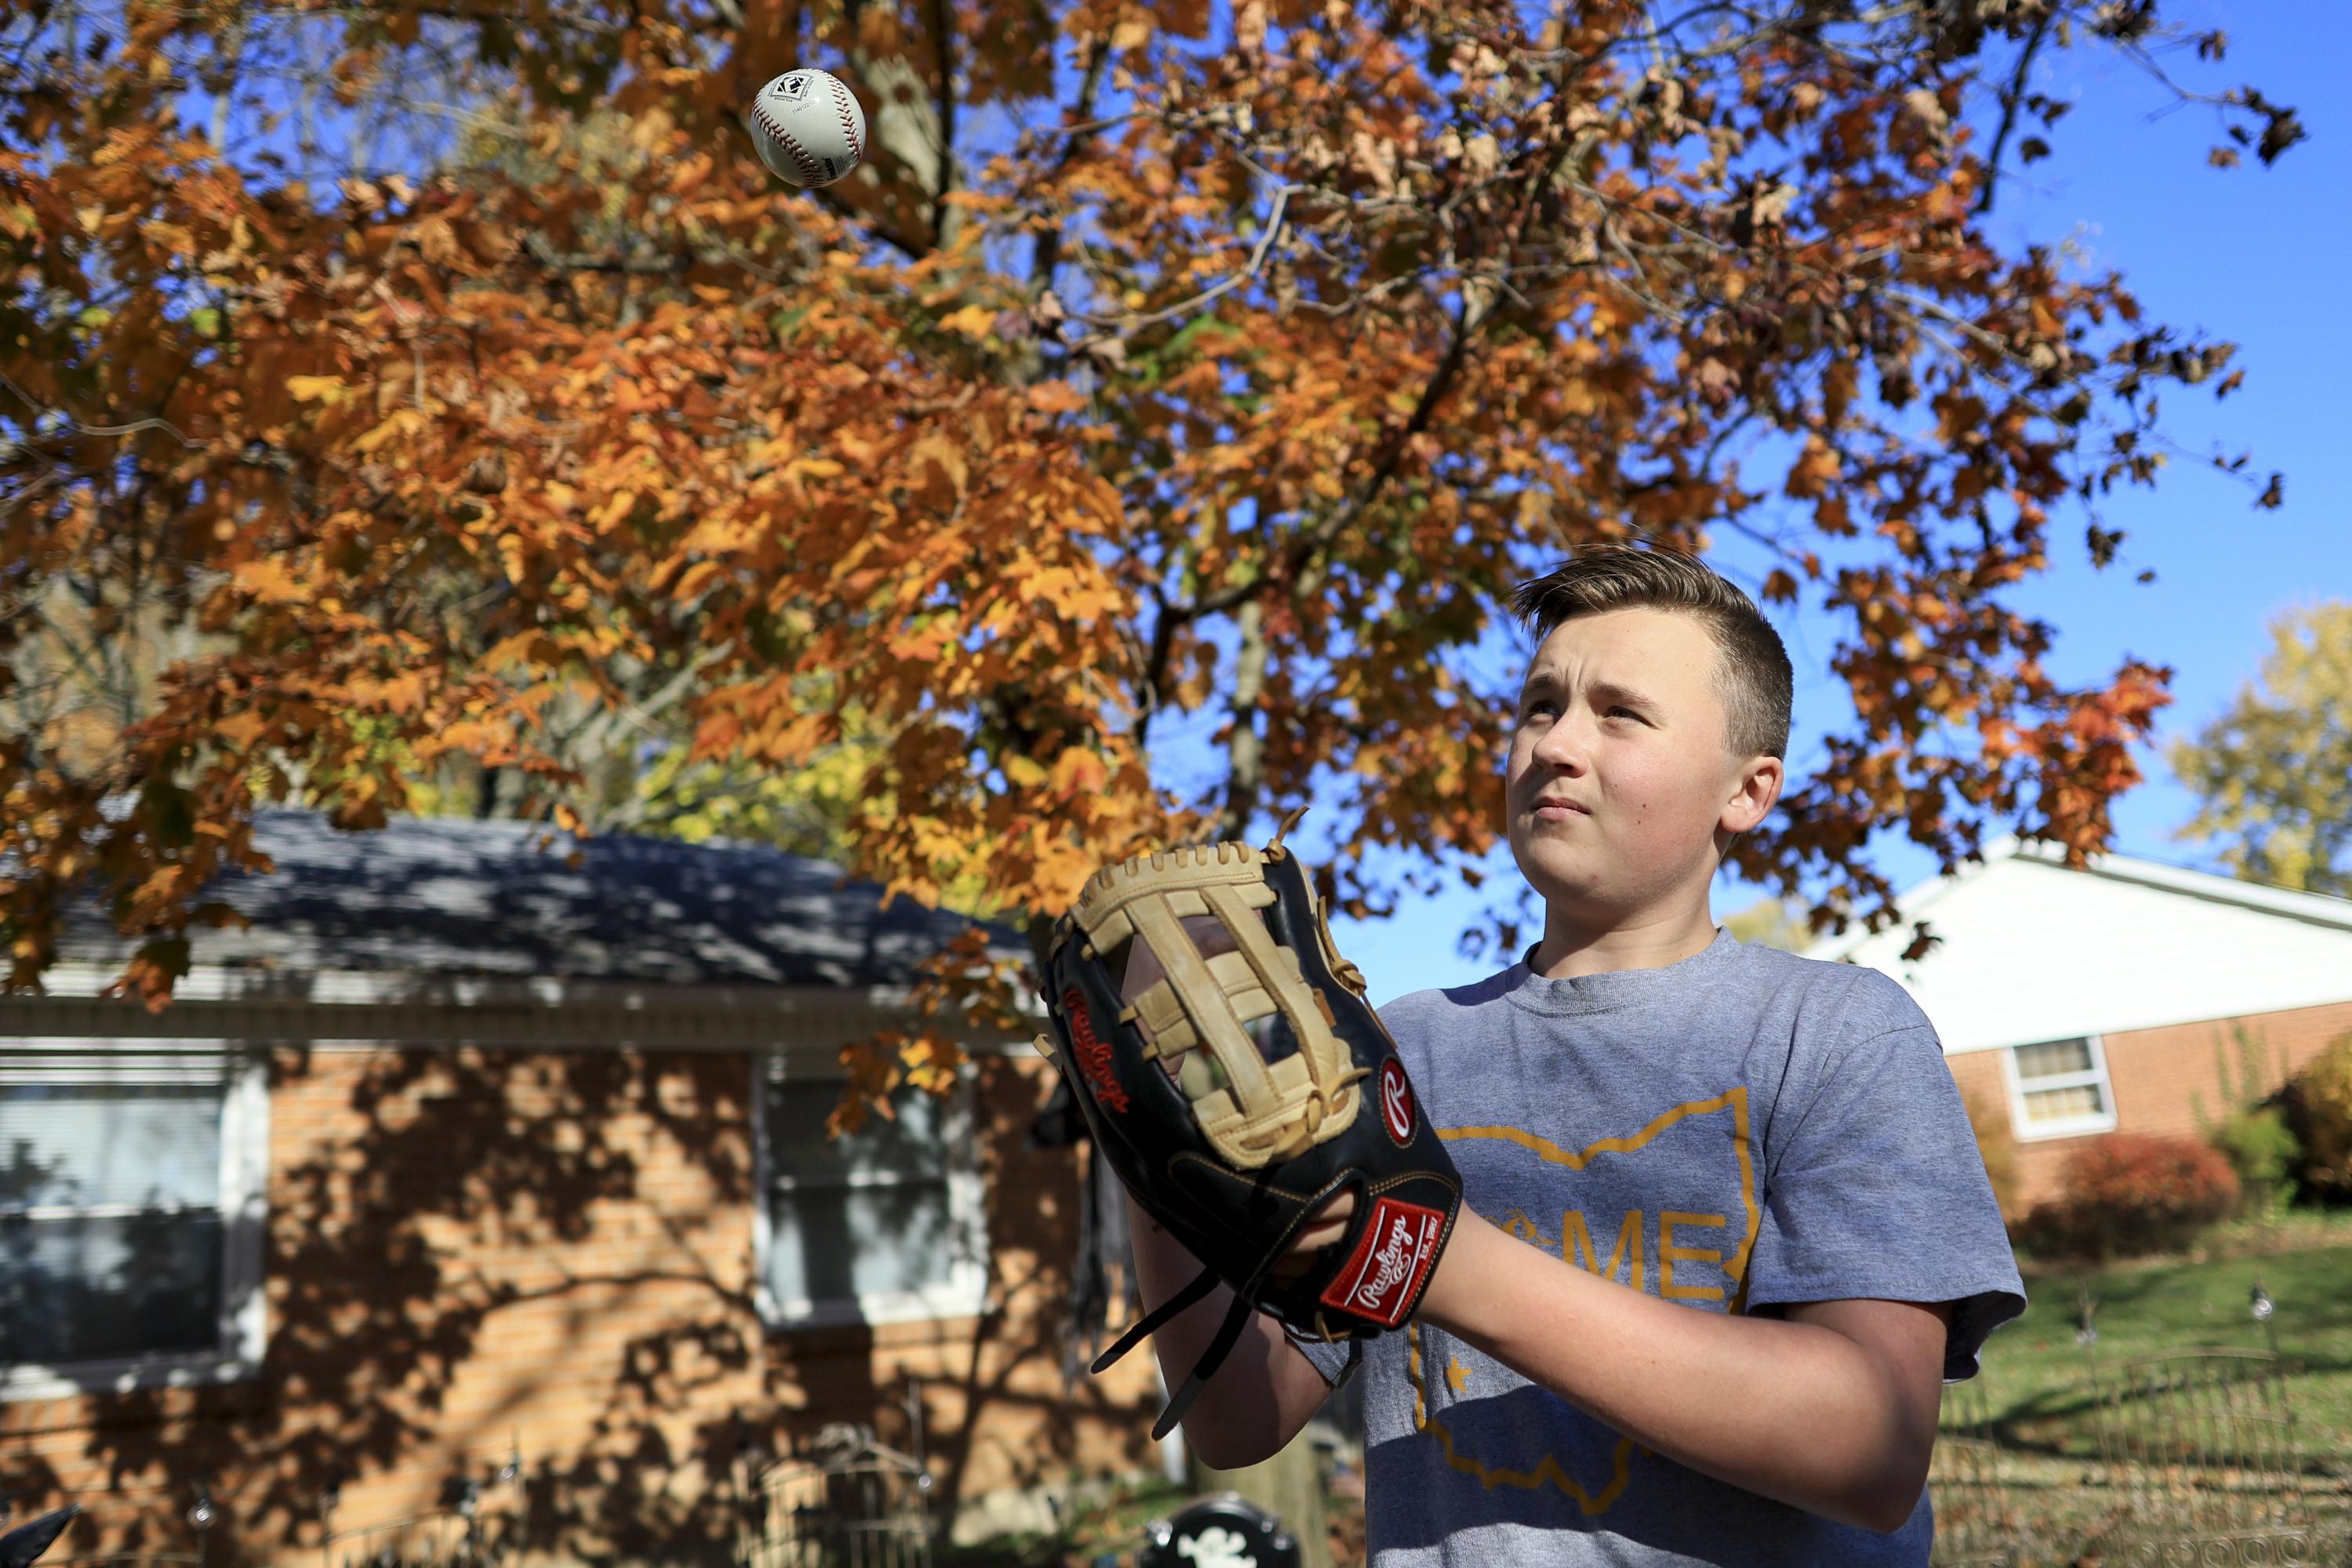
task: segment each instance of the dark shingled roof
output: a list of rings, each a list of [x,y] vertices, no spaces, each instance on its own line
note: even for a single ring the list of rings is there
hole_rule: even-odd
[[[917,964],[971,921],[898,897],[885,910],[877,884],[843,882],[837,867],[754,845],[600,835],[579,842],[543,825],[453,818],[397,818],[382,831],[338,831],[320,814],[271,810],[257,816],[254,842],[276,861],[274,872],[226,878],[216,895],[251,919],[249,930],[192,928],[194,963],[291,972],[331,970],[462,975],[535,976],[640,983],[848,987],[908,984]],[[115,936],[94,909],[68,925],[60,958],[119,965],[136,944]],[[1018,932],[990,924],[992,945],[1025,952]]]

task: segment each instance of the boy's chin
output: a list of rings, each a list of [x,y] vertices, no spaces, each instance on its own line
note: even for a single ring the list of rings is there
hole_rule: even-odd
[[[1590,854],[1577,853],[1556,842],[1513,843],[1514,856],[1524,879],[1549,907],[1562,912],[1577,911],[1604,916],[1615,910],[1621,900],[1603,868]]]

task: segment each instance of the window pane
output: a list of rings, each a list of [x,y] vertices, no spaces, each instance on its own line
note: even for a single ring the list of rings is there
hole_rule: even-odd
[[[908,1291],[950,1280],[955,1260],[947,1185],[943,1180],[862,1188],[817,1187],[776,1194],[773,1200],[774,1227],[769,1281],[772,1294],[782,1302],[840,1300],[865,1294]]]
[[[2105,1109],[2101,1089],[2095,1085],[2085,1084],[2073,1087],[2028,1092],[2023,1096],[2028,1123],[2044,1123],[2104,1114]]]
[[[181,1213],[107,1219],[30,1220],[22,1216],[0,1217],[0,1364],[21,1362],[45,1364],[214,1350],[220,1344],[222,1227],[217,1215]]]
[[[16,1083],[0,1086],[0,1210],[35,1206],[217,1207],[223,1091],[218,1084],[134,1084]]]
[[[2089,1041],[2080,1038],[2041,1043],[2016,1047],[2016,1066],[2021,1079],[2029,1081],[2053,1076],[2087,1072],[2093,1068]]]
[[[845,1174],[898,1173],[919,1178],[943,1178],[947,1169],[940,1102],[926,1091],[907,1092],[894,1098],[891,1120],[872,1113],[857,1131],[835,1140],[824,1133],[825,1118],[839,1100],[844,1085],[838,1080],[770,1080],[766,1103],[770,1159],[775,1175],[801,1182],[837,1180]]]

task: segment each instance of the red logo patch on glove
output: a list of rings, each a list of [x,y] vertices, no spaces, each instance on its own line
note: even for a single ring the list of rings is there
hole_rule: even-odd
[[[1401,1322],[1434,1257],[1447,1217],[1440,1211],[1384,1196],[1377,1201],[1371,1223],[1367,1226],[1349,1261],[1320,1297],[1325,1303],[1394,1329]]]
[[[1091,1027],[1090,1014],[1080,992],[1075,986],[1066,989],[1061,1001],[1074,1037],[1075,1051],[1082,1072],[1094,1089],[1097,1101],[1122,1115],[1128,1111],[1130,1102],[1116,1076],[1108,1047],[1097,1037]]]

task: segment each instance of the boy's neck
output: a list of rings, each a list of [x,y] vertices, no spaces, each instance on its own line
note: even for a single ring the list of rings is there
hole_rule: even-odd
[[[1705,951],[1716,938],[1717,929],[1706,905],[1596,929],[1580,926],[1555,911],[1548,910],[1545,935],[1529,960],[1530,972],[1544,979],[1574,978],[1611,972],[1667,967]]]

